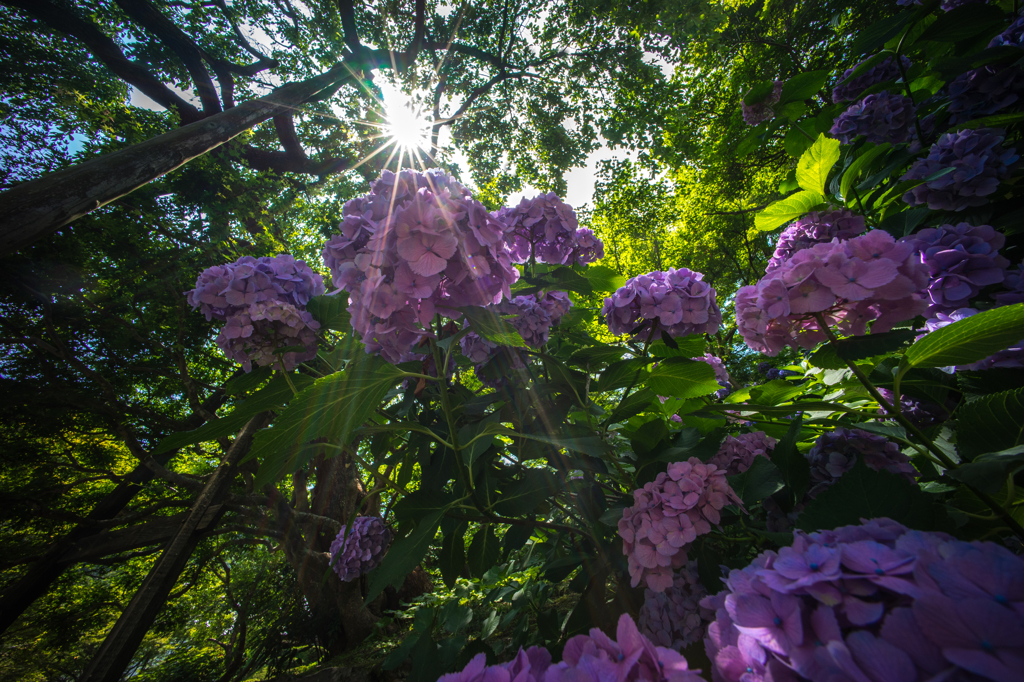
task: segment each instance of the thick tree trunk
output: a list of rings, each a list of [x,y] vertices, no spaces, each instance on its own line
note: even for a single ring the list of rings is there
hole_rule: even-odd
[[[117,682],[161,609],[203,535],[199,529],[209,509],[219,503],[227,494],[237,471],[237,465],[248,451],[254,434],[266,423],[267,413],[261,413],[248,422],[229,449],[223,461],[196,500],[185,521],[171,540],[106,638],[81,678],[82,682]]]
[[[253,126],[278,114],[292,112],[300,105],[354,77],[353,68],[344,62],[325,73],[307,80],[282,86],[267,95],[127,148],[107,154],[22,184],[0,194],[0,256],[15,251],[67,225],[76,219],[117,199],[225,143]]]

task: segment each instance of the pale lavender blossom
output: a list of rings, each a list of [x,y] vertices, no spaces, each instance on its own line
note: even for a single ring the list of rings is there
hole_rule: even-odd
[[[390,531],[378,516],[358,516],[348,531],[344,525],[330,546],[331,566],[343,582],[350,582],[369,572],[378,566],[382,560],[390,542]]]
[[[727,475],[735,475],[743,472],[750,468],[756,457],[760,456],[768,458],[777,443],[776,439],[766,435],[763,431],[745,433],[734,436],[726,436],[718,451],[709,461],[719,469],[725,471]]]
[[[845,241],[862,234],[866,229],[863,217],[844,209],[839,211],[825,212],[812,212],[796,220],[784,229],[780,235],[773,256],[769,262],[766,273],[780,266],[797,252],[820,243],[828,243],[835,239]]]
[[[703,281],[703,274],[685,268],[671,269],[665,272],[657,271],[629,279],[626,284],[605,300],[602,310],[610,330],[615,335],[630,334],[637,336],[655,334],[662,331],[673,337],[682,337],[692,334],[715,333],[721,324],[721,313],[716,303],[716,290]]]
[[[833,89],[833,103],[839,103],[845,101],[851,101],[859,99],[864,91],[877,84],[900,78],[900,71],[895,61],[890,56],[882,60],[856,77],[845,82],[863,62],[859,63],[853,67],[846,70],[839,80],[840,84]],[[911,66],[910,60],[904,56],[900,56],[905,70]]]
[[[868,142],[897,144],[905,142],[910,138],[915,116],[915,108],[912,100],[908,97],[883,91],[868,96],[852,105],[836,118],[830,132],[834,136],[844,144],[849,144],[862,135]]]
[[[807,494],[813,499],[856,465],[858,457],[862,457],[866,465],[876,471],[885,471],[902,476],[910,482],[914,482],[919,475],[907,456],[901,452],[898,445],[882,436],[859,429],[848,429],[840,427],[830,432],[822,434],[805,456],[810,465],[812,486]]]
[[[604,256],[603,243],[588,229],[579,227],[577,217],[572,208],[553,193],[547,193],[528,200],[525,196],[517,207],[503,208],[492,214],[495,220],[503,226],[504,238],[514,262],[519,263],[536,262],[554,264],[588,264]]]
[[[603,258],[605,254],[602,241],[588,228],[579,228],[576,233],[576,245],[574,251],[574,255],[575,263],[579,265],[587,265]]]

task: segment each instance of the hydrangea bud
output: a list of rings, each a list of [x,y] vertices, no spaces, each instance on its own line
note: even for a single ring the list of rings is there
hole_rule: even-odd
[[[872,333],[886,332],[897,322],[914,318],[928,307],[923,292],[928,282],[928,272],[909,243],[898,242],[884,230],[874,230],[866,234],[844,241],[820,244],[801,250],[770,272],[755,285],[743,287],[736,294],[736,317],[739,330],[748,346],[757,351],[774,356],[787,345],[809,349],[827,338],[814,315],[821,314],[827,325],[837,327],[846,334],[864,335],[870,321]]]
[[[830,133],[845,144],[851,144],[857,137],[864,136],[867,141],[878,144],[885,142],[896,144],[905,142],[910,138],[915,114],[915,108],[912,100],[908,97],[885,91],[870,95],[852,105],[835,120]]]
[[[673,269],[664,272],[656,271],[630,279],[610,297],[605,299],[602,314],[606,316],[609,329],[615,335],[627,334],[646,335],[663,331],[673,338],[704,333],[715,334],[721,322],[721,313],[716,303],[716,290],[703,281],[703,274],[685,268]]]
[[[864,217],[844,209],[839,211],[825,212],[812,212],[796,220],[784,229],[779,237],[774,254],[769,263],[766,273],[776,269],[797,252],[817,244],[830,243],[834,239],[847,240],[862,234],[866,229]]]
[[[846,70],[839,80],[840,84],[833,89],[833,102],[837,103],[859,99],[864,91],[877,84],[898,79],[900,75],[899,67],[891,57],[887,57],[854,78],[847,80],[864,61]],[[904,56],[900,56],[905,70],[910,67],[911,61]]]
[[[705,650],[713,665],[712,679],[721,682],[750,682],[765,680],[865,680],[1015,680],[1021,677],[1016,663],[1024,654],[1024,559],[993,542],[962,542],[944,533],[913,531],[885,517],[814,534],[796,532],[791,546],[761,554],[747,567],[730,571],[723,591],[702,601],[701,606],[716,613],[705,640]]]
[[[376,568],[381,562],[390,542],[390,532],[378,516],[360,516],[354,520],[349,531],[344,525],[330,546],[331,567],[344,582],[350,582]]]
[[[436,314],[458,317],[458,307],[491,305],[511,296],[510,287],[519,277],[504,243],[504,228],[464,187],[442,171],[431,169],[424,173],[406,169],[397,175],[385,169],[370,193],[346,202],[339,234],[329,239],[322,254],[336,287],[350,292],[351,325],[360,335],[368,353],[378,353],[393,364],[415,357],[412,350],[431,334],[427,327]]]
[[[901,452],[898,445],[882,436],[859,429],[848,429],[840,427],[821,435],[805,456],[810,465],[812,486],[808,493],[810,497],[814,498],[855,465],[858,456],[863,457],[865,464],[875,471],[885,471],[902,476],[913,483],[918,475],[908,457]]]
[[[655,480],[634,491],[634,505],[626,509],[618,524],[618,534],[623,538],[623,552],[628,558],[629,571],[634,588],[642,581],[654,592],[663,592],[673,584],[672,570],[683,567],[687,560],[687,549],[697,536],[711,532],[711,526],[720,524],[720,510],[728,504],[742,504],[726,480],[726,472],[693,457],[686,461],[668,464],[667,472],[659,473]]]
[[[948,108],[950,124],[959,124],[974,118],[991,115],[1019,101],[1024,94],[1024,71],[1014,66],[1000,69],[994,66],[984,66],[963,73],[951,82],[948,87],[950,102]]]
[[[1018,165],[1019,157],[1014,148],[1006,149],[1002,146],[1004,131],[995,129],[970,129],[942,135],[929,151],[928,156],[915,162],[901,180],[923,180],[951,167],[955,170],[911,189],[902,199],[911,206],[927,204],[929,208],[937,210],[960,211],[972,206],[981,206],[988,202],[987,197],[996,191],[1001,181],[1009,177],[1010,172]]]
[[[966,306],[984,287],[1002,282],[1010,261],[998,254],[1005,243],[1005,235],[988,225],[974,226],[967,223],[960,223],[956,225],[947,224],[936,228],[927,228],[900,240],[912,244],[920,254],[921,261],[928,267],[930,278],[927,290],[930,303],[928,314],[933,315],[939,312],[947,312]]]
[[[525,263],[532,259],[539,263],[560,264],[588,264],[604,256],[603,243],[588,229],[579,227],[576,213],[553,192],[530,199],[523,198],[518,206],[501,209],[493,214],[494,218],[503,225],[504,237],[514,262]]]
[[[775,114],[772,106],[780,101],[784,82],[780,80],[775,81],[771,92],[766,99],[756,104],[748,105],[744,102],[741,102],[741,108],[744,121],[749,125],[757,125],[766,120],[774,118]]]
[[[252,365],[281,367],[290,372],[299,363],[316,356],[317,340],[315,331],[320,326],[304,308],[312,297],[324,294],[323,279],[303,262],[284,254],[273,257],[242,257],[233,263],[207,268],[198,277],[195,288],[186,292],[188,303],[203,312],[208,320],[216,319],[226,322],[216,341],[228,357],[241,363],[246,372],[251,371]],[[278,353],[280,349],[301,345],[306,350]]]
[[[730,476],[745,472],[753,463],[756,456],[770,457],[769,453],[777,443],[776,439],[766,435],[762,430],[751,433],[746,433],[735,436],[726,436],[717,453],[709,460],[709,464],[713,464]]]
[[[675,573],[672,586],[662,592],[656,592],[645,588],[645,601],[640,611],[637,623],[641,633],[657,645],[678,650],[693,644],[702,639],[704,632],[699,606],[700,601],[708,595],[697,574],[696,562],[691,561]]]

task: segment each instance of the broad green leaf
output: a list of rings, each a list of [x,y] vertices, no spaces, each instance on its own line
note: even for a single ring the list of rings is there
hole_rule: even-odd
[[[809,129],[805,124],[809,122],[799,122],[792,125],[786,135],[783,142],[783,146],[787,154],[797,159],[814,143],[815,139],[814,131]],[[795,178],[795,168],[794,170],[794,180]]]
[[[1019,445],[1002,451],[986,453],[978,456],[973,461],[947,473],[954,478],[968,484],[981,491],[990,494],[994,494],[1006,488],[1008,476],[1015,474],[1024,467],[1024,446]]]
[[[332,443],[347,443],[351,436],[374,411],[386,395],[404,374],[400,369],[379,358],[371,356],[349,367],[344,371],[319,379],[292,399],[286,409],[282,411],[272,426],[257,433],[246,460],[255,459],[261,461],[254,485],[258,488],[277,479],[283,472],[295,469],[303,463],[300,459],[303,445],[316,438],[325,438]],[[312,456],[312,451],[307,449],[305,456]]]
[[[914,10],[906,10],[894,17],[885,17],[859,32],[853,43],[850,54],[854,56],[871,53],[897,35],[909,21],[918,17],[919,13]]]
[[[264,366],[255,368],[250,372],[246,373],[240,369],[227,381],[222,386],[224,392],[229,395],[242,397],[259,387],[272,376],[273,370],[269,367]]]
[[[909,349],[904,356],[903,363],[904,367],[940,367],[970,364],[1009,347],[1024,338],[1024,302],[986,311],[953,323],[928,334]]]
[[[829,173],[840,157],[840,142],[821,134],[813,144],[803,153],[798,162],[796,172],[796,178],[800,187],[807,191],[822,195],[826,194],[826,185]]]
[[[767,457],[756,457],[748,470],[740,474],[728,477],[730,485],[743,502],[744,506],[749,510],[759,502],[779,491],[785,485],[781,472]]]
[[[380,565],[369,575],[368,592],[364,603],[369,603],[388,586],[398,587],[407,575],[422,561],[439,527],[442,518],[446,510],[439,510],[422,517],[415,528],[408,536],[399,539],[392,544]]]
[[[671,348],[661,341],[653,343],[649,349],[652,356],[662,358],[674,357],[693,358],[704,354],[706,345],[703,336],[694,334],[674,340],[676,344],[677,348]]]
[[[779,104],[784,105],[791,102],[801,101],[813,98],[820,91],[828,77],[829,72],[822,70],[802,73],[789,79],[783,86]]]
[[[1013,390],[1024,385],[1024,368],[1007,368],[1003,367],[979,371],[972,371],[958,370],[955,374],[960,391],[964,393],[978,395],[988,395]]]
[[[561,490],[558,479],[552,472],[538,469],[528,469],[523,471],[519,480],[514,481],[503,487],[493,508],[495,512],[504,517],[515,517],[530,513],[542,502],[552,497]]]
[[[848,206],[855,200],[851,195],[851,189],[863,171],[867,170],[877,157],[885,153],[892,146],[888,143],[883,143],[876,146],[872,146],[863,150],[859,156],[852,162],[843,175],[840,187],[840,194]]]
[[[448,602],[442,609],[440,615],[442,626],[446,631],[452,634],[456,634],[470,623],[473,618],[473,609],[468,605],[460,605],[459,599]]]
[[[756,387],[751,388],[750,395],[751,400],[759,404],[768,405],[777,405],[789,401],[805,392],[805,388],[797,383],[783,379],[777,379]]]
[[[483,338],[501,345],[519,347],[527,347],[525,343],[516,329],[499,315],[487,308],[476,306],[467,306],[459,309],[466,317],[473,331]]]
[[[482,577],[486,571],[500,559],[500,545],[493,528],[493,524],[486,524],[475,533],[467,554],[467,560],[470,574],[476,577]]]
[[[777,469],[786,485],[790,488],[792,502],[799,502],[803,497],[810,484],[810,470],[808,462],[799,451],[796,445],[800,437],[802,425],[802,418],[798,415],[792,421],[784,438],[778,442],[770,454],[770,459]]]
[[[524,525],[511,525],[506,531],[503,538],[502,547],[502,555],[506,560],[511,553],[515,552],[524,547],[530,538],[533,531],[532,527]]]
[[[751,236],[774,229],[783,224],[800,217],[813,210],[824,201],[824,197],[819,193],[811,191],[801,191],[791,196],[771,204],[755,216],[755,227],[749,231]]]
[[[773,91],[775,86],[773,80],[756,84],[747,92],[742,102],[748,106],[755,105],[765,101]]]
[[[445,586],[451,589],[464,570],[466,558],[464,540],[464,535],[469,523],[463,522],[444,536],[441,549],[438,555],[438,564]]]
[[[1024,112],[1001,114],[975,119],[967,122],[961,123],[956,126],[956,130],[968,128],[974,129],[978,128],[999,127],[1003,127],[1024,120]]]
[[[616,408],[608,419],[609,424],[620,422],[642,412],[648,408],[656,398],[655,394],[649,389],[645,388],[631,394]]]
[[[598,436],[568,436],[537,434],[529,434],[516,431],[504,427],[496,426],[494,430],[496,434],[514,438],[524,438],[530,440],[595,456],[601,456],[607,453],[609,449],[608,444]]]
[[[927,218],[931,211],[927,206],[920,207],[899,211],[887,216],[879,223],[878,227],[885,230],[898,239],[909,235]]]
[[[585,268],[583,275],[589,281],[594,293],[603,293],[612,292],[625,285],[626,278],[616,271],[609,267],[600,265],[592,265]]]
[[[988,31],[1004,27],[1006,22],[1005,16],[1002,10],[994,6],[973,3],[963,5],[943,14],[922,33],[918,40],[927,41],[958,42],[981,34]]]
[[[635,382],[642,382],[646,374],[646,367],[653,361],[636,358],[611,363],[600,375],[597,381],[591,385],[591,391],[597,393],[626,387]]]
[[[651,372],[645,383],[656,395],[680,398],[690,398],[708,395],[715,392],[721,388],[716,380],[713,367],[706,362],[690,360],[685,358],[670,358],[660,362]]]
[[[573,270],[571,267],[564,266],[560,266],[549,272],[546,276],[554,282],[554,287],[547,287],[565,291],[571,291],[583,294],[591,294],[594,290],[593,285],[589,279]]]
[[[454,496],[450,493],[429,488],[421,488],[404,497],[394,504],[393,509],[403,522],[407,519],[416,520],[436,511],[446,509],[455,502]]]
[[[809,361],[816,367],[827,369],[844,369],[848,367],[844,360],[857,361],[893,352],[903,347],[912,341],[919,332],[906,329],[898,329],[886,333],[870,334],[841,339],[836,343],[826,343],[809,357]]]
[[[964,404],[956,412],[956,429],[958,449],[962,457],[969,460],[982,453],[1002,451],[1024,443],[1024,387],[1014,390],[985,396]]]
[[[598,346],[592,347],[584,348],[573,353],[569,359],[570,363],[580,366],[589,366],[593,368],[618,361],[626,351],[625,348],[614,346]]]
[[[312,298],[307,305],[307,309],[320,324],[322,328],[345,332],[351,331],[350,316],[347,309],[348,305],[348,295],[346,291],[331,295],[326,295]]]

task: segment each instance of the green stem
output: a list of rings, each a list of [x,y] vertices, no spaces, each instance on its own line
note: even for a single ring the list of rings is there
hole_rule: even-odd
[[[913,23],[906,31],[901,38],[895,53],[894,58],[904,84],[904,88],[914,107],[914,122],[919,142],[922,147],[925,145],[925,141],[917,109],[907,76],[905,68],[902,63],[901,56],[901,52],[904,41],[914,25]]]
[[[632,380],[627,387],[623,395],[612,414],[619,409],[628,397],[631,391],[635,386],[639,379],[641,373],[646,365],[639,367]],[[650,345],[652,344],[654,335],[659,325],[658,317],[650,322],[652,322],[651,330],[643,347],[641,359],[647,359],[647,355]]]
[[[293,395],[294,396],[299,394],[287,371],[284,369],[283,358],[279,358],[282,368],[279,372],[282,375],[292,391]]]

